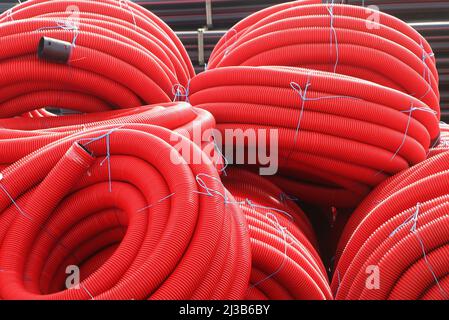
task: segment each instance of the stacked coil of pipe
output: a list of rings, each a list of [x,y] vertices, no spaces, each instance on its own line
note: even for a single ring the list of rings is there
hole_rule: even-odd
[[[34,146],[36,150],[1,171],[0,186],[0,298],[8,299],[240,299],[245,296],[249,280],[250,262],[249,240],[246,224],[238,205],[227,205],[216,197],[209,197],[198,182],[199,177],[206,176],[210,179],[209,186],[224,193],[215,165],[200,148],[181,134],[159,126],[112,120],[110,124],[97,125],[71,134],[48,133],[38,132],[23,148]],[[66,285],[67,269],[71,266],[79,266],[81,282],[77,284],[79,290],[72,290]],[[165,113],[156,115],[154,123],[168,122],[174,127],[184,127],[181,132],[190,126]],[[40,148],[40,137],[47,144]],[[13,142],[6,141],[6,148],[10,148]],[[197,157],[200,161],[192,162],[190,157]],[[178,148],[180,140],[184,148]]]
[[[0,66],[1,72],[0,117],[5,118],[32,111],[41,106],[51,106],[57,108],[67,108],[83,112],[105,111],[114,108],[130,108],[149,104],[169,102],[173,101],[174,95],[173,88],[177,85],[186,85],[194,73],[193,67],[183,46],[173,31],[161,20],[143,8],[129,1],[102,0],[98,1],[32,0],[23,3],[0,15]],[[54,63],[39,59],[36,53],[39,43],[42,50],[49,47],[55,40],[62,41],[68,48],[64,63]],[[34,112],[34,116],[41,116],[40,112]]]
[[[378,300],[391,299],[396,300],[441,299],[448,300],[449,287],[448,274],[449,256],[447,252],[449,230],[448,225],[448,169],[449,151],[436,155],[408,170],[404,171],[381,184],[364,200],[351,217],[342,235],[337,252],[335,269],[332,286],[336,299],[371,299]],[[378,278],[371,283],[368,278],[369,273]]]
[[[305,201],[343,207],[353,207],[374,187],[386,178],[424,160],[429,149],[439,137],[439,105],[438,76],[432,51],[426,40],[404,22],[383,13],[369,12],[363,8],[344,5],[305,5],[301,2],[293,2],[262,14],[251,16],[231,29],[214,50],[206,72],[200,74],[191,81],[189,88],[189,100],[193,105],[210,111],[216,119],[219,129],[236,128],[248,129],[269,128],[279,129],[280,176],[273,178],[287,191],[298,196]],[[380,23],[369,21],[369,14],[381,15]],[[307,185],[285,177],[301,178]]]
[[[198,141],[198,145],[206,153],[219,169],[223,166],[223,160],[217,152],[212,134],[207,132],[215,127],[215,121],[211,114],[204,110],[192,108],[189,104],[181,102],[155,105],[127,109],[85,114],[78,114],[56,117],[47,117],[25,118],[20,117],[4,119],[0,119],[0,147],[2,151],[0,157],[0,168],[5,168],[38,149],[64,138],[98,127],[107,126],[114,126],[119,129],[122,125],[132,124],[139,125],[144,128],[148,125],[157,125],[174,131],[189,139],[193,137],[195,131],[199,131],[202,135],[202,141]]]

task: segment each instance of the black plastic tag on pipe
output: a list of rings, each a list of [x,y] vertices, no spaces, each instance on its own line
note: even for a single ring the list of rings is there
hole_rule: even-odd
[[[67,64],[69,60],[71,53],[72,49],[72,45],[71,43],[52,38],[46,37],[42,37],[39,42],[38,49],[38,58],[49,61],[63,64]]]

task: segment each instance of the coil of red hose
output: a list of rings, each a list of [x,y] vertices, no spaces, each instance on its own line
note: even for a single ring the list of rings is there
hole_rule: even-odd
[[[14,116],[48,106],[85,112],[96,112],[108,110],[112,108],[130,108],[155,103],[164,103],[172,101],[177,91],[173,89],[178,85],[186,86],[189,80],[194,74],[193,67],[182,44],[171,29],[158,18],[146,10],[130,1],[103,0],[99,1],[31,0],[18,5],[0,16],[0,67],[2,71],[0,97],[0,117],[4,118]],[[68,63],[51,63],[38,58],[36,53],[42,36],[70,43],[71,51]],[[41,116],[36,111],[32,116]]]
[[[189,100],[194,106],[211,112],[215,117],[218,129],[225,135],[225,129],[243,130],[276,129],[278,133],[279,160],[280,176],[273,179],[292,178],[285,185],[286,191],[312,203],[336,205],[333,201],[337,200],[341,207],[354,207],[374,187],[388,177],[425,159],[431,143],[439,136],[438,117],[429,107],[419,100],[399,91],[355,78],[336,74],[299,68],[271,67],[239,67],[214,68],[198,75],[191,81],[189,89]],[[226,148],[247,148],[249,141],[226,141]],[[411,105],[422,111],[413,112]],[[322,193],[329,195],[323,200]]]
[[[326,271],[319,256],[314,233],[307,218],[295,203],[286,197],[282,197],[282,191],[277,187],[264,178],[243,169],[229,168],[223,178],[224,185],[232,194],[244,213],[248,222],[251,241],[252,262],[251,283],[246,295],[246,299],[277,299],[281,300],[294,299],[315,300],[332,299]]]
[[[396,300],[441,299],[447,300],[449,289],[447,279],[449,271],[448,237],[449,227],[447,214],[448,206],[448,169],[449,152],[443,152],[387,180],[372,192],[361,204],[353,214],[346,226],[340,241],[336,259],[336,267],[333,278],[332,287],[337,299],[391,299]],[[367,270],[373,266],[377,268],[378,287],[373,288],[366,285],[370,274]]]
[[[274,65],[300,67],[337,73],[371,81],[387,87],[395,89],[418,98],[439,114],[438,73],[433,52],[426,40],[410,26],[396,18],[373,9],[347,5],[329,4],[304,5],[300,2],[291,7],[288,5],[267,15],[247,18],[250,23],[245,29],[237,26],[229,31],[222,42],[215,48],[208,65],[208,69],[230,66],[269,66]]]
[[[219,198],[206,195],[198,182],[199,175],[210,177],[209,185],[216,190],[225,192],[215,168],[210,160],[200,148],[182,135],[158,126],[137,124],[99,126],[73,134],[50,143],[3,170],[0,185],[0,295],[2,299],[242,299],[248,287],[250,267],[249,240],[246,223],[237,205],[225,205]],[[66,266],[79,265],[82,280],[78,290],[65,290]],[[174,134],[190,148],[190,154],[181,153],[172,140]],[[188,162],[188,157],[196,155],[202,160],[196,164]]]
[[[226,36],[221,38],[215,47],[212,53],[209,61],[212,62],[218,52],[224,50],[226,51],[231,44],[243,33],[254,24],[267,17],[273,14],[286,9],[293,8],[297,6],[312,4],[318,4],[322,2],[319,0],[297,0],[299,1],[288,2],[275,5],[261,10],[254,13],[243,19],[233,26],[230,30]]]

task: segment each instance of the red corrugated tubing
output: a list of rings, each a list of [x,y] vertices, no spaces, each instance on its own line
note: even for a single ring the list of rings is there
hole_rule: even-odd
[[[162,127],[139,124],[116,125],[111,124],[78,132],[50,143],[3,170],[0,185],[0,298],[5,299],[242,299],[248,287],[250,268],[249,237],[243,215],[230,194],[231,204],[225,205],[221,198],[205,194],[197,180],[200,175],[208,178],[207,186],[224,194],[225,190],[211,161],[200,149],[185,137]],[[65,290],[66,268],[69,264],[80,266],[82,280],[79,290]],[[179,142],[173,136],[178,137],[188,148],[183,154],[175,147]],[[189,157],[199,155],[200,162],[193,164]],[[170,119],[174,127],[178,126],[175,117]]]
[[[95,112],[118,108],[136,107],[147,104],[170,102],[174,97],[173,87],[179,84],[185,86],[194,74],[193,67],[184,48],[172,30],[159,19],[141,7],[129,1],[124,2],[108,0],[95,1],[31,0],[15,7],[7,14],[0,15],[0,67],[2,71],[0,97],[0,117],[4,118],[14,116],[46,106],[72,109],[84,112]],[[44,36],[72,43],[72,51],[68,65],[51,63],[39,60],[36,53],[39,40]],[[66,10],[73,10],[75,5],[79,10],[78,18]],[[67,23],[80,23],[77,30],[67,27]],[[32,113],[33,117],[40,116],[40,113]]]
[[[398,90],[418,98],[439,114],[439,105],[438,74],[432,50],[426,40],[411,27],[398,19],[381,12],[357,6],[339,5],[303,5],[299,3],[293,8],[287,8],[256,19],[250,19],[253,23],[247,28],[237,33],[231,29],[225,39],[235,36],[214,49],[208,65],[208,69],[230,66],[266,66],[277,65],[299,67],[339,73],[374,82],[384,86]]]
[[[279,137],[280,173],[288,178],[301,178],[301,183],[290,180],[285,190],[313,203],[335,205],[335,198],[342,207],[355,206],[371,189],[388,177],[426,159],[430,144],[439,137],[438,117],[420,100],[393,89],[355,78],[332,73],[289,67],[243,67],[239,66],[213,69],[198,75],[191,82],[189,99],[192,105],[210,111],[217,121],[217,129],[223,132],[227,129],[278,129]],[[309,83],[305,102],[291,86],[292,81],[303,88]],[[235,141],[226,141],[226,148],[234,147],[247,147],[248,141],[242,146]],[[411,105],[422,110],[410,113]]]
[[[422,163],[387,180],[372,192],[362,203],[350,218],[340,241],[336,259],[337,263],[332,282],[332,287],[337,299],[448,299],[449,287],[446,279],[449,272],[449,219],[447,215],[449,208],[449,165],[449,151],[435,155]],[[366,285],[370,274],[366,269],[371,266],[378,267],[380,288],[373,289]]]
[[[315,300],[332,299],[326,272],[317,250],[315,237],[307,218],[301,210],[290,200],[281,197],[282,191],[267,180],[253,173],[241,169],[229,168],[223,178],[224,185],[234,196],[246,216],[248,222],[251,241],[252,263],[251,283],[246,295],[246,299],[296,299]]]

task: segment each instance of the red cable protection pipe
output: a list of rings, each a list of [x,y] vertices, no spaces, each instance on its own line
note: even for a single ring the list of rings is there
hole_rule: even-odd
[[[322,193],[326,194],[330,206],[354,207],[373,188],[388,177],[424,160],[431,145],[439,138],[439,123],[437,114],[421,101],[402,92],[352,77],[319,71],[289,67],[239,67],[215,68],[198,75],[191,81],[189,89],[189,101],[196,107],[211,111],[217,122],[217,127],[225,137],[226,130],[267,130],[274,129],[278,130],[279,164],[281,177],[273,178],[281,182],[282,176],[294,178],[286,184],[289,193],[299,196],[302,200],[320,204],[323,200]],[[259,141],[251,142],[234,139],[226,142],[225,148],[257,148]]]
[[[60,1],[32,0],[19,5],[0,16],[0,66],[2,70],[2,89],[0,93],[0,117],[4,118],[18,115],[46,106],[71,109],[83,112],[94,112],[117,108],[126,108],[155,103],[164,103],[172,101],[176,92],[176,86],[186,86],[189,80],[194,74],[193,67],[184,48],[172,30],[158,18],[132,2],[106,0],[98,1]],[[60,40],[70,43],[70,56],[67,64],[57,64],[38,59],[36,54],[41,37]],[[34,118],[42,113],[33,113]]]
[[[189,87],[189,100],[193,105],[210,111],[217,120],[217,128],[224,132],[229,129],[258,130],[278,129],[279,138],[279,174],[270,178],[283,189],[313,204],[347,208],[354,207],[376,186],[387,178],[426,159],[430,148],[438,144],[440,133],[438,122],[440,117],[438,79],[434,55],[429,44],[419,33],[402,21],[387,14],[360,7],[336,4],[323,4],[319,1],[298,1],[271,7],[250,16],[232,27],[216,46],[210,58],[207,71],[194,78]],[[224,148],[251,148],[255,146],[236,141],[226,141]]]
[[[101,0],[97,0],[94,5],[100,5],[101,9],[92,9],[101,15],[101,19],[108,21],[115,15],[117,7],[126,10],[129,15],[122,16],[118,15],[114,18],[122,21],[120,24],[132,25],[132,29],[140,29],[139,32],[142,33],[149,30],[155,30],[157,35],[161,35],[160,41],[172,49],[173,54],[180,58],[179,61],[183,66],[187,74],[193,77],[195,73],[189,57],[183,45],[172,29],[157,16],[152,13],[141,6],[131,1]],[[28,8],[38,4],[49,2],[49,0],[32,0],[21,4],[21,7],[16,7],[11,11],[3,13],[0,18],[6,18],[9,20],[14,20],[14,10],[26,9],[31,10],[48,10],[46,6],[33,7],[33,9]],[[89,10],[82,10],[77,2],[73,8],[73,1],[66,1],[64,10],[60,11],[73,16],[73,13],[78,14],[85,14],[88,16],[93,16]],[[27,16],[29,12],[20,11],[23,15]],[[155,37],[150,34],[149,39]],[[116,8],[106,7],[102,4]],[[79,5],[84,6],[85,2]],[[48,15],[54,14],[52,11]],[[113,28],[118,26],[109,26]],[[52,3],[56,2],[51,0]],[[89,6],[88,8],[94,8]],[[124,13],[122,10],[120,13]],[[139,36],[135,34],[133,36]]]
[[[249,240],[246,223],[240,210],[230,194],[231,203],[227,205],[219,198],[205,193],[204,185],[199,183],[199,177],[207,177],[207,186],[225,195],[225,190],[211,161],[199,148],[182,135],[161,127],[138,124],[111,124],[86,129],[50,143],[3,170],[0,185],[0,298],[5,299],[242,299],[248,287],[250,272]],[[66,290],[64,285],[66,266],[76,265],[86,272],[77,290]],[[172,139],[174,134],[190,147],[190,154],[180,153]],[[201,163],[190,163],[188,158],[194,155],[200,156]]]
[[[427,53],[432,51],[430,46],[417,31],[402,21],[390,15],[380,12],[374,12],[372,9],[355,6],[335,4],[330,4],[322,5],[320,1],[295,1],[268,8],[252,15],[238,23],[229,31],[227,36],[223,37],[216,46],[211,57],[212,60],[222,58],[228,54],[230,49],[247,39],[251,33],[256,32],[255,34],[264,34],[264,31],[273,31],[280,27],[287,28],[292,26],[308,24],[308,19],[318,19],[320,22],[323,16],[328,17],[328,22],[332,22],[334,27],[338,28],[340,24],[340,19],[348,19],[353,23],[345,28],[352,29],[360,29],[369,33],[377,34],[388,39],[397,41],[407,47],[412,49],[414,41],[422,49],[417,51],[421,57],[423,48]],[[364,20],[364,28],[360,28],[358,20]],[[435,57],[431,55],[428,60],[435,62]]]
[[[233,194],[235,199],[246,216],[248,222],[251,241],[252,265],[251,282],[246,295],[246,299],[299,299],[314,300],[333,299],[329,286],[326,271],[317,250],[316,241],[308,219],[292,200],[281,197],[282,191],[266,179],[248,171],[233,167],[226,170],[223,180],[225,187]]]
[[[212,54],[208,67],[210,69],[228,66],[252,66],[275,65],[301,67],[339,73],[374,82],[387,87],[393,88],[418,98],[439,113],[438,74],[433,53],[427,41],[408,25],[401,21],[384,13],[361,7],[335,4],[321,5],[297,5],[293,8],[288,7],[265,16],[248,18],[253,23],[247,28],[239,32],[232,28],[224,38],[233,34],[233,38],[217,46]]]
[[[449,151],[434,155],[421,163],[389,179],[380,185],[364,200],[351,217],[342,235],[337,252],[335,269],[332,284],[332,289],[338,299],[383,299],[404,300],[431,299],[449,299],[449,286],[445,279],[449,273],[448,243],[449,225],[447,215],[449,205],[447,177],[449,173],[448,163],[449,159]],[[378,268],[378,281],[379,287],[374,290],[366,285],[373,266]]]
[[[218,43],[209,62],[208,71],[196,76],[184,47],[170,28],[152,13],[129,1],[103,0],[29,0],[0,16],[0,299],[315,299],[439,299],[449,299],[448,238],[447,128],[440,122],[438,75],[432,50],[424,38],[402,21],[385,14],[345,5],[323,5],[317,0],[286,3],[260,11],[238,23]],[[224,169],[213,135],[197,145],[190,140],[194,131],[204,132],[215,127],[226,137],[225,130],[278,130],[279,174],[265,179],[245,169],[256,170],[259,164],[227,169],[227,175],[218,176]],[[359,205],[345,228],[337,250],[332,285],[321,260],[314,231],[306,215],[283,192],[312,204],[349,208]],[[60,39],[69,50],[66,63],[42,60],[42,49]],[[256,135],[256,141],[226,140],[223,149],[258,149],[264,138]],[[82,273],[78,290],[67,290],[67,268],[76,265]],[[367,270],[373,266],[380,268],[380,289],[367,288]],[[82,112],[60,118],[42,108],[48,106]],[[195,108],[186,103],[171,103],[184,95]],[[378,13],[379,21],[369,18]]]

